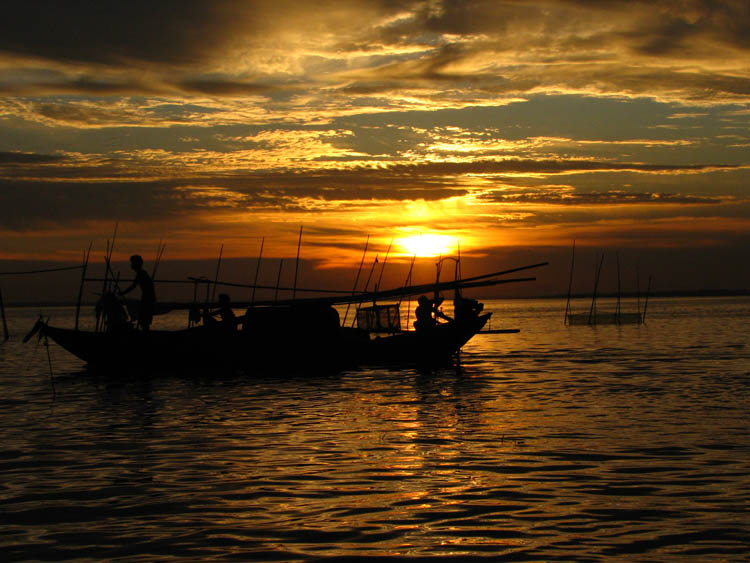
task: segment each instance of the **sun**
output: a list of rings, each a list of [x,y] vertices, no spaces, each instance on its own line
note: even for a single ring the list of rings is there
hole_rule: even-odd
[[[401,248],[404,254],[415,255],[418,257],[433,257],[455,253],[457,246],[457,240],[453,237],[445,235],[435,234],[421,234],[401,238],[396,241],[397,245]]]

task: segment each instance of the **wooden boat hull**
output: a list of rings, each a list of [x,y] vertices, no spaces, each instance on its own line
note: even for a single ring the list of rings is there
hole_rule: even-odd
[[[361,363],[372,364],[396,364],[437,365],[449,362],[466,343],[484,327],[490,317],[491,312],[468,319],[463,322],[448,322],[423,331],[409,331],[379,338],[370,339],[359,351],[358,355],[361,359]]]
[[[371,364],[416,364],[423,365],[444,363],[485,326],[491,312],[462,321],[445,323],[426,331],[412,331],[373,339],[363,331],[333,327],[281,327],[252,330],[232,330],[202,326],[176,331],[137,331],[129,329],[115,332],[91,332],[55,327],[39,320],[32,333],[38,331],[87,364],[88,369],[100,371],[137,370],[147,372],[154,370],[184,371],[205,370],[256,372],[283,372],[292,371],[309,372],[330,371]]]

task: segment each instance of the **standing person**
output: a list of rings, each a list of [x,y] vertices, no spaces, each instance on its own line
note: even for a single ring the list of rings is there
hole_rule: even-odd
[[[154,285],[153,281],[147,272],[143,269],[143,258],[139,255],[134,255],[130,257],[131,269],[137,274],[132,284],[122,292],[123,296],[138,286],[141,291],[141,299],[138,314],[137,325],[144,331],[148,331],[152,321],[153,317],[156,299]]]

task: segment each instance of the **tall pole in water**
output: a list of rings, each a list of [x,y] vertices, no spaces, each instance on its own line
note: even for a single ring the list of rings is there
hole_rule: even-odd
[[[301,224],[299,234],[297,249],[297,253],[296,257],[294,279],[293,285],[292,300],[294,301],[296,293],[297,280],[299,261],[301,243],[302,233],[303,228]]]
[[[3,328],[4,336],[4,341],[9,340],[9,333],[6,318],[4,305],[2,296],[2,292],[0,289],[0,313],[2,317]]]
[[[653,276],[649,275],[647,288],[645,300],[644,309],[642,318],[642,322],[645,323],[646,314],[647,310],[649,296],[651,287],[652,277]]]
[[[616,317],[616,321],[618,325],[620,323],[621,315],[621,293],[620,270],[619,251],[616,251],[617,273],[617,296]]]
[[[637,311],[639,315],[639,322],[643,322],[642,321],[640,306],[640,292],[639,269],[639,265],[637,261],[636,266],[636,279],[637,301]]]
[[[570,274],[569,281],[569,285],[566,304],[564,324],[567,324],[570,311],[570,305],[572,290],[573,277],[575,258],[575,239],[573,243]]]
[[[592,318],[595,325],[596,323],[596,311],[595,307],[597,292],[601,269],[603,264],[604,253],[602,253],[599,263],[598,267],[595,271],[595,277],[594,288],[592,298],[592,302],[589,314],[588,324],[592,324]],[[596,268],[596,262],[595,265]]]

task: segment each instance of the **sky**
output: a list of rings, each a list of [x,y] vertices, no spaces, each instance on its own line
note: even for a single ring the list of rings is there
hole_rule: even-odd
[[[597,254],[605,253],[610,283],[616,256],[632,281],[635,267],[661,289],[750,288],[750,3],[744,0],[593,1],[589,0],[459,1],[131,1],[123,3],[28,1],[4,7],[0,37],[0,273],[37,265],[77,263],[91,242],[98,262],[117,224],[116,261],[138,252],[152,262],[160,241],[166,243],[164,264],[214,264],[221,247],[226,263],[244,264],[224,274],[247,283],[263,242],[266,278],[275,277],[277,261],[294,262],[301,225],[304,282],[350,286],[369,235],[367,263],[390,248],[388,274],[401,283],[413,255],[429,277],[436,257],[461,254],[463,273],[481,273],[546,260],[550,263],[532,292],[565,293],[573,241],[576,245],[577,287],[590,289]]]

